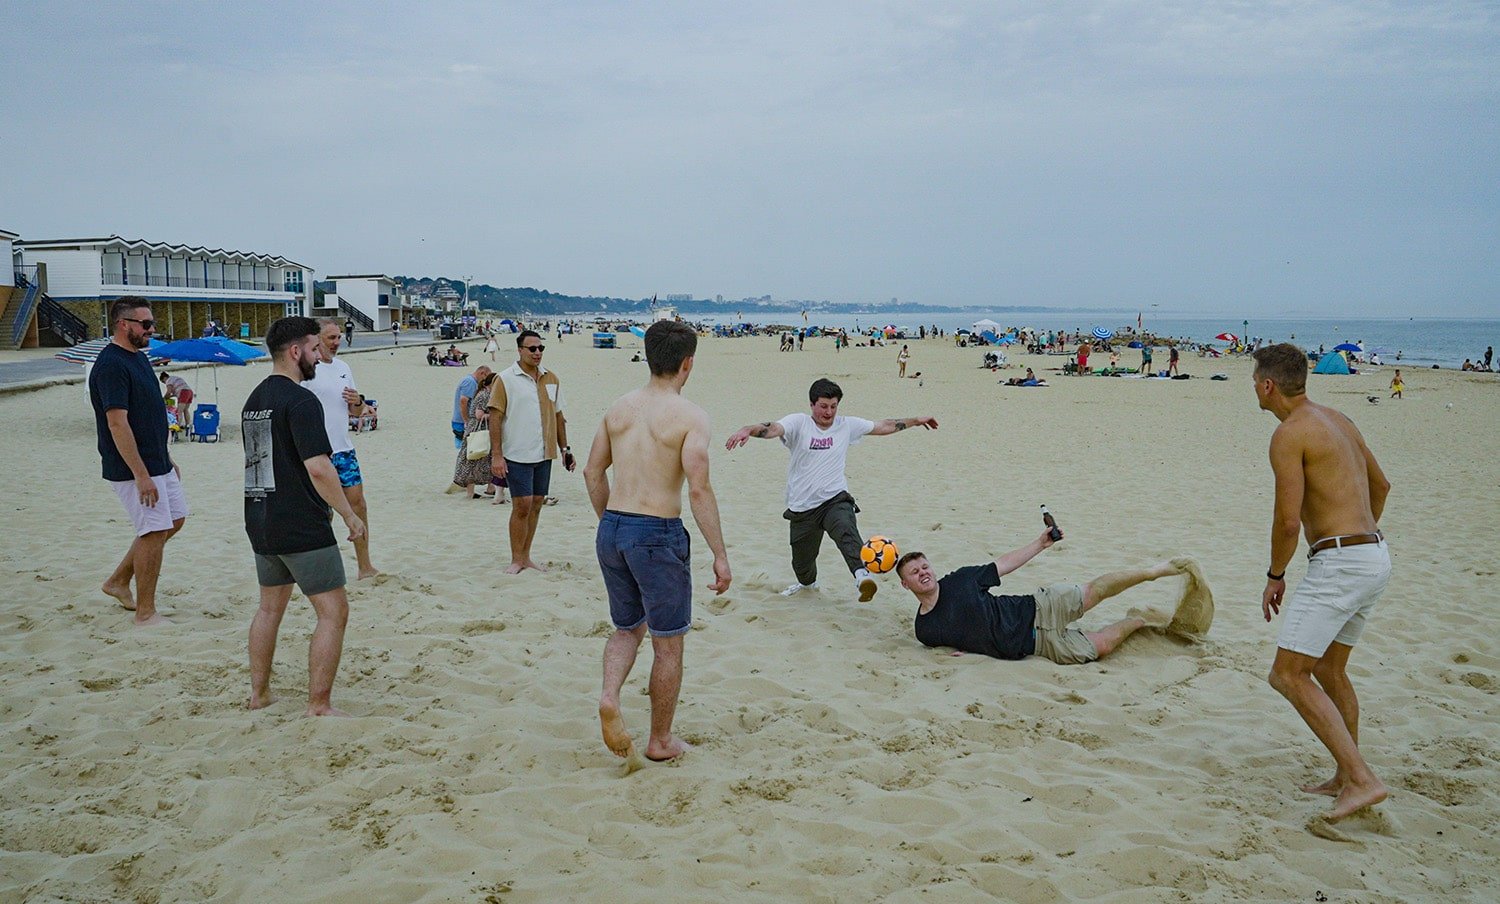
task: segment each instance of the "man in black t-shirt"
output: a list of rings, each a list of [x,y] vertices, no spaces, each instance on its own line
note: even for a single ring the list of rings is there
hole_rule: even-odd
[[[896,571],[901,582],[920,602],[914,625],[917,639],[927,646],[944,646],[1014,661],[1034,654],[1064,665],[1094,661],[1114,651],[1128,636],[1148,623],[1133,615],[1091,633],[1072,627],[1073,623],[1098,603],[1140,583],[1187,572],[1188,559],[1176,559],[1148,568],[1108,573],[1086,584],[1054,584],[1027,595],[992,595],[989,590],[1000,585],[1002,577],[1016,570],[1054,543],[1045,529],[1038,539],[989,563],[960,568],[939,580],[923,552],[909,552],[898,560]]]
[[[343,563],[330,522],[330,508],[341,514],[352,541],[362,538],[366,528],[344,495],[332,457],[321,401],[300,383],[313,377],[320,358],[318,322],[294,315],[273,322],[265,338],[273,360],[273,372],[249,396],[242,412],[242,435],[245,451],[245,526],[254,554],[261,601],[250,630],[251,693],[246,705],[252,710],[270,705],[269,683],[278,630],[295,582],[313,606],[317,619],[309,651],[309,715],[347,715],[331,706],[330,693],[340,658],[348,610]]]
[[[88,390],[96,421],[97,445],[101,457],[103,478],[110,483],[132,522],[136,536],[121,562],[101,586],[103,592],[115,598],[123,608],[134,611],[136,626],[153,626],[170,623],[154,609],[155,592],[166,541],[181,529],[189,512],[179,472],[168,452],[168,427],[166,409],[158,380],[143,350],[149,346],[155,324],[149,300],[127,295],[113,302],[110,311],[111,342],[100,351],[88,376]]]

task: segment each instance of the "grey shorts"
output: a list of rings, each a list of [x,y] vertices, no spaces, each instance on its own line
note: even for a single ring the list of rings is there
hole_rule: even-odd
[[[307,597],[344,587],[346,583],[345,571],[339,547],[334,545],[311,551],[287,554],[254,555],[258,581],[261,587],[277,587],[295,583]]]
[[[1098,660],[1098,653],[1092,642],[1082,630],[1070,626],[1083,615],[1084,596],[1081,584],[1056,584],[1036,590],[1035,643],[1035,654],[1061,664],[1079,664]]]

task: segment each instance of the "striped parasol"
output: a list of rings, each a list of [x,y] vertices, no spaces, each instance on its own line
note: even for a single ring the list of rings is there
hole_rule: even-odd
[[[112,340],[108,338],[101,338],[80,343],[56,353],[54,358],[72,363],[87,365],[94,363],[101,352]],[[156,348],[166,343],[153,338],[148,353],[152,360],[160,360],[154,353]]]
[[[1092,331],[1092,335],[1097,339],[1102,340],[1106,340],[1110,338],[1114,335],[1112,330],[1107,329],[1101,326],[1095,326]]]

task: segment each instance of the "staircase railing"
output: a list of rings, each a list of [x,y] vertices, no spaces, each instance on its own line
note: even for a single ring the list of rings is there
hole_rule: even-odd
[[[37,309],[38,327],[48,329],[72,345],[86,341],[88,337],[87,324],[47,295],[41,295]]]
[[[341,298],[339,301],[339,310],[347,317],[354,320],[358,324],[368,331],[375,331],[375,326],[374,322],[370,317],[347,301]]]
[[[16,308],[15,318],[12,325],[11,347],[19,347],[26,334],[35,307],[40,294],[39,287],[21,268],[14,271],[15,287],[24,290],[21,302]]]

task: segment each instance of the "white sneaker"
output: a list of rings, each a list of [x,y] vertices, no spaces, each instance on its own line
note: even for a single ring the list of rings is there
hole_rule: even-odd
[[[859,602],[869,602],[877,592],[878,586],[871,573],[865,567],[855,571],[854,576],[859,593]]]
[[[818,583],[815,581],[809,584],[794,583],[780,592],[780,595],[790,597],[807,590],[812,590],[818,588]]]

